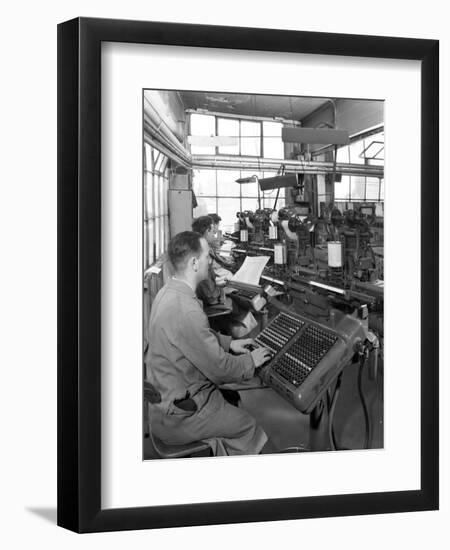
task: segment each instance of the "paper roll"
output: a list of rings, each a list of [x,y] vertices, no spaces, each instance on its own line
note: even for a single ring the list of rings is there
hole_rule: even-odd
[[[327,243],[328,251],[328,266],[333,268],[342,267],[342,243],[339,241],[331,241]]]
[[[275,226],[269,226],[269,238],[275,240],[278,238],[277,231],[277,227]]]
[[[248,230],[244,229],[240,231],[240,241],[243,242],[248,242]]]

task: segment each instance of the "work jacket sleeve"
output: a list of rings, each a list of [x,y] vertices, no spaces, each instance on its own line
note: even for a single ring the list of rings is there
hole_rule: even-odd
[[[227,335],[222,334],[219,332],[217,332],[212,329],[210,329],[213,334],[215,335],[218,340],[221,347],[227,352],[229,352],[230,346],[232,339],[232,337]]]
[[[228,348],[231,339],[215,333],[211,330],[207,317],[202,311],[190,311],[184,320],[179,319],[179,333],[178,346],[185,357],[210,380],[216,384],[222,384],[250,379],[254,374],[254,363],[250,354],[244,354],[235,356],[225,351],[221,345],[220,340],[223,340],[224,347]]]

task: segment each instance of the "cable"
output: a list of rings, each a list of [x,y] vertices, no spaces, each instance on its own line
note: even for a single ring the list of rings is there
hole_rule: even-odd
[[[360,364],[358,376],[358,390],[362,405],[364,413],[365,421],[365,436],[364,449],[368,449],[371,441],[371,426],[369,413],[366,401],[363,393],[362,386],[362,375],[363,369],[367,358],[365,353],[360,360]]]
[[[342,380],[343,370],[339,375],[337,380],[335,389],[331,401],[331,406],[328,400],[329,407],[328,420],[328,433],[331,446],[332,451],[339,450],[336,439],[334,431],[333,422],[336,405],[338,397],[340,392],[340,388]],[[328,392],[328,399],[330,395]]]

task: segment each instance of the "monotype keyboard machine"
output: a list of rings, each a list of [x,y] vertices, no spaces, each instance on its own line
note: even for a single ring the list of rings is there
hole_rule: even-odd
[[[338,316],[327,326],[290,311],[286,308],[282,308],[265,328],[255,339],[258,345],[268,348],[271,353],[271,361],[260,369],[259,374],[263,381],[303,413],[310,414],[324,393],[333,383],[345,367],[352,359],[359,346],[365,341],[367,332],[363,322],[359,319],[345,315]]]

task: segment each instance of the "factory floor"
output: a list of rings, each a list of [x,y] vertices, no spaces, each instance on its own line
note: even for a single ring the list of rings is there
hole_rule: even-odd
[[[310,441],[310,417],[296,410],[292,405],[270,388],[266,387],[250,389],[241,389],[242,406],[253,416],[268,435],[275,452],[301,450],[325,450],[331,448],[326,434],[326,445],[318,445],[314,441]],[[358,364],[351,364],[345,368],[339,395],[336,406],[333,423],[337,449],[360,449],[364,448],[366,429],[363,409],[358,390]],[[383,380],[382,371],[378,373],[377,380],[373,381],[368,379],[368,370],[364,369],[362,379],[362,386],[369,413],[371,429],[371,437],[370,448],[383,448]],[[328,424],[325,420],[325,435],[327,431]]]
[[[287,401],[270,388],[263,386],[257,377],[240,386],[232,385],[226,386],[238,389],[242,400],[240,406],[249,412],[268,435],[270,442],[269,452],[276,453],[286,452],[319,451],[331,449],[328,433],[328,424],[325,419],[324,426],[325,439],[310,439],[310,416],[299,412]],[[350,364],[344,370],[340,392],[336,405],[333,424],[337,449],[364,449],[366,430],[363,409],[358,391],[358,364]],[[371,429],[371,437],[370,448],[382,448],[384,431],[383,418],[383,377],[381,368],[375,381],[369,379],[367,367],[363,370],[362,386],[369,413]],[[148,438],[144,438],[144,459],[157,458]]]

